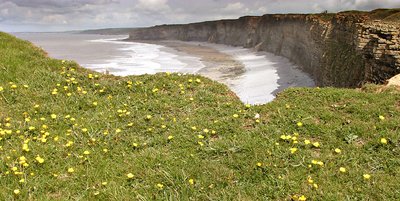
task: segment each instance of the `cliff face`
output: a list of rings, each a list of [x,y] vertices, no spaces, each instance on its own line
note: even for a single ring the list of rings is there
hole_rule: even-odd
[[[381,83],[400,72],[399,24],[370,20],[366,14],[349,14],[341,13],[333,15],[266,15],[259,17],[243,17],[236,20],[225,20],[205,22],[182,25],[165,25],[132,30],[130,34],[130,40],[168,40],[201,41],[253,48],[259,51],[268,51],[286,57],[299,66],[305,71],[312,75],[318,85],[323,86],[354,87],[366,82]]]

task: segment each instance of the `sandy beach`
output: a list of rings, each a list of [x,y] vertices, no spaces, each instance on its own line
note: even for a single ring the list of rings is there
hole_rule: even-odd
[[[205,67],[196,72],[205,76],[215,80],[221,81],[229,79],[232,79],[241,75],[245,72],[245,68],[244,64],[238,61],[232,56],[228,54],[221,52],[216,49],[212,47],[199,44],[195,44],[187,42],[177,41],[145,41],[146,43],[150,43],[165,46],[164,51],[170,51],[169,47],[181,53],[186,54],[200,58]]]
[[[275,98],[276,94],[285,89],[291,87],[314,87],[315,83],[310,76],[302,71],[292,63],[288,59],[265,52],[256,52],[250,49],[229,46],[225,45],[200,42],[166,41],[137,41],[165,46],[164,51],[171,51],[171,47],[174,54],[178,54],[191,55],[199,58],[205,67],[196,72],[202,75],[228,85],[238,96],[244,103],[259,104],[271,101]]]

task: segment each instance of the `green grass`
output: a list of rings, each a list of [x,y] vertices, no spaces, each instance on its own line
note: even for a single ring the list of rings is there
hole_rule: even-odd
[[[310,88],[295,88],[284,91],[270,104],[247,107],[225,86],[200,76],[159,73],[155,75],[117,77],[90,72],[69,61],[64,62],[45,57],[45,53],[29,43],[0,32],[0,85],[3,89],[0,93],[0,160],[0,200],[7,200],[291,200],[296,200],[303,195],[310,200],[400,200],[400,150],[399,146],[400,104],[400,91],[370,85],[360,89]],[[380,143],[382,137],[388,140],[387,144]],[[345,174],[339,171],[340,166],[346,168]],[[370,179],[364,179],[363,174],[371,175]],[[311,144],[317,142],[321,145],[316,147]],[[133,178],[127,178],[129,173],[133,174]],[[342,153],[334,152],[338,147]]]

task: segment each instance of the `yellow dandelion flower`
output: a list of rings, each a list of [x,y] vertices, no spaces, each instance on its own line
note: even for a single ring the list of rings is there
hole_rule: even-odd
[[[307,180],[309,184],[313,184],[314,182],[312,178],[310,177],[309,176],[308,180]]]
[[[82,153],[85,155],[90,155],[90,151],[87,150]]]
[[[135,176],[131,173],[128,173],[126,176],[130,179],[131,179]]]
[[[16,195],[20,194],[20,190],[18,189],[16,189],[12,192]]]
[[[172,140],[174,137],[175,136],[169,135],[168,138],[168,140]]]
[[[101,184],[104,186],[105,186],[109,183],[107,182],[102,182]]]
[[[340,172],[345,173],[346,172],[346,168],[342,167],[340,167],[339,170]]]
[[[386,138],[381,138],[380,141],[382,144],[387,144],[388,142]]]
[[[156,185],[158,189],[162,190],[164,187],[164,185],[160,183],[159,183]]]
[[[320,147],[320,143],[318,142],[314,142],[312,145],[317,148]]]
[[[240,116],[237,114],[233,114],[234,119],[235,118],[238,118]]]
[[[366,180],[369,180],[371,177],[371,175],[369,174],[363,174],[363,178]]]
[[[147,115],[146,118],[147,119],[149,120],[153,117],[151,115]]]
[[[86,128],[82,128],[81,131],[85,133],[89,130]]]
[[[115,132],[118,133],[122,132],[122,130],[118,128],[118,130],[117,128]]]
[[[210,131],[208,129],[204,129],[203,131],[204,133],[208,133]]]
[[[303,125],[303,123],[301,122],[297,122],[297,126],[300,127],[304,126]]]
[[[304,144],[308,145],[309,144],[312,142],[309,140],[304,140]]]
[[[262,163],[261,162],[257,162],[259,163],[256,163],[257,168],[258,167],[262,167]]]
[[[54,119],[58,118],[57,117],[57,115],[55,114],[51,114],[51,118]]]
[[[4,88],[0,86],[0,91],[1,93],[4,89]]]
[[[92,102],[93,106],[97,106],[98,104],[98,102],[93,102],[93,104]]]
[[[202,135],[198,135],[199,140],[200,139],[204,139],[204,136]]]
[[[293,155],[296,151],[297,152],[298,149],[296,148],[290,148],[290,151]]]
[[[299,197],[298,200],[301,201],[306,201],[308,199],[303,195]]]
[[[190,185],[194,185],[194,179],[189,179],[188,181]]]
[[[379,115],[379,119],[381,120],[385,120],[385,117],[383,115]]]
[[[72,168],[68,168],[67,172],[68,170],[68,173],[72,173],[75,172],[74,168],[70,167]]]
[[[337,148],[333,151],[335,151],[335,153],[340,154],[341,153],[341,149]]]
[[[22,147],[23,151],[27,152],[31,151],[30,150],[28,146],[28,144],[24,143]]]
[[[42,157],[38,156],[35,158],[37,162],[41,164],[44,163],[44,159]]]
[[[72,146],[74,142],[72,141],[68,141],[66,145],[64,146],[68,147]]]

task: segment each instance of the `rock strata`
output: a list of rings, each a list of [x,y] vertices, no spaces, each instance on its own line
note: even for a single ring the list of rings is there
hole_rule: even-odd
[[[221,20],[179,25],[164,25],[131,30],[129,40],[168,40],[201,41],[253,48],[258,51],[267,51],[287,58],[311,75],[319,86],[356,87],[366,82],[381,83],[395,75],[400,73],[400,62],[399,23],[371,19],[370,13],[355,13],[348,12],[335,14],[291,14],[255,16],[248,16],[233,20]]]

